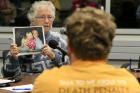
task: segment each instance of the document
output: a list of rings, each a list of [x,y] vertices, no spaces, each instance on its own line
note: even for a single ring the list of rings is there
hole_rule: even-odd
[[[33,84],[28,84],[26,85],[14,86],[10,87],[6,87],[0,88],[1,89],[8,90],[14,92],[31,92],[33,88]]]
[[[15,82],[14,80],[10,80],[4,79],[0,79],[0,84],[8,83]]]

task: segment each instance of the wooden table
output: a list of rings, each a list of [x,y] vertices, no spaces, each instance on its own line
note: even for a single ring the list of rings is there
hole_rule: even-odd
[[[22,80],[18,82],[14,83],[11,83],[10,86],[15,86],[29,84],[33,84],[35,79],[39,74],[23,74]],[[7,90],[0,89],[0,93],[14,93],[16,92],[12,92]]]
[[[140,84],[140,72],[133,72],[135,71],[131,72],[137,79],[139,82]]]

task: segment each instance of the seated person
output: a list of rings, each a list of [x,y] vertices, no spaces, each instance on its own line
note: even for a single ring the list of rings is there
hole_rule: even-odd
[[[106,13],[102,10],[101,10],[95,8],[87,7],[85,8],[77,9],[66,21],[66,26],[68,38],[68,53],[70,60],[71,64],[66,66],[63,66],[58,69],[59,68],[54,68],[50,70],[46,70],[38,76],[34,84],[33,90],[32,93],[140,93],[140,85],[135,77],[131,74],[125,69],[120,68],[116,68],[108,64],[107,63],[107,58],[109,53],[112,46],[112,42],[115,35],[116,24],[114,23],[114,19],[111,15]]]
[[[3,73],[4,77],[11,77],[18,73],[21,73],[21,71],[30,72],[37,71],[42,72],[43,70],[42,66],[39,65],[44,65],[49,69],[55,66],[60,67],[62,64],[63,66],[62,57],[62,52],[57,49],[52,49],[48,44],[50,40],[54,40],[58,42],[59,44],[58,46],[63,49],[66,50],[66,44],[65,40],[62,39],[60,34],[59,33],[50,31],[52,27],[53,22],[55,18],[55,8],[53,4],[49,1],[37,1],[35,2],[34,2],[30,9],[28,13],[28,17],[30,21],[32,26],[43,26],[44,28],[45,37],[46,45],[43,46],[40,54],[29,55],[19,56],[18,57],[19,51],[19,50],[16,44],[11,44],[10,51],[7,56],[5,62],[4,66],[3,67]],[[42,63],[41,64],[37,64],[37,66],[32,67],[32,63],[36,63],[38,62]],[[45,64],[42,64],[43,62]]]

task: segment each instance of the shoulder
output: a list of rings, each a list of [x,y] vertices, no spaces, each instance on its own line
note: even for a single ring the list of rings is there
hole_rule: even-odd
[[[61,37],[61,34],[58,32],[50,31],[50,34],[55,37]]]
[[[52,37],[54,37],[56,41],[63,43],[66,47],[67,45],[67,37],[66,36],[61,34],[58,32],[50,31],[51,38]]]
[[[61,74],[58,74],[59,70],[58,68],[54,68],[50,70],[48,70],[42,71],[44,72],[40,74],[36,79],[34,84],[36,87],[42,85],[49,85],[51,82],[56,80],[56,77],[59,77],[57,76]]]
[[[61,40],[63,37],[66,38],[66,35],[62,34],[60,32],[56,32],[56,31],[50,31],[50,33],[52,36],[59,37]],[[64,36],[65,36],[65,37]]]
[[[55,76],[58,72],[59,71],[60,73],[61,69],[54,67],[56,68],[51,68],[53,69],[49,70],[48,69],[43,71],[43,73],[39,75],[39,78],[43,79],[45,77],[49,77],[50,75],[54,76],[53,75]]]
[[[60,37],[61,37],[60,33],[52,31],[50,31],[49,34],[48,38],[51,39],[55,39],[53,40],[59,41]]]
[[[65,74],[68,67],[66,66],[62,66],[64,67],[58,68],[57,67],[50,69],[52,70],[44,70],[43,73],[38,76],[39,81],[40,80],[42,80],[46,79],[47,76],[47,79],[52,79],[52,77],[57,77],[61,76],[61,74]],[[59,73],[59,74],[58,75],[58,73]],[[56,75],[57,75],[58,76],[56,76]]]
[[[54,68],[50,70],[47,70],[43,71],[43,73],[38,76],[34,83],[33,93],[44,93],[45,90],[46,92],[53,88],[55,92],[55,89],[56,89],[58,85],[57,85],[59,81],[63,76],[64,72],[66,73],[66,71],[62,71],[62,69],[58,68]],[[46,87],[47,85],[47,89]],[[53,91],[52,89],[51,91]],[[55,87],[54,86],[55,84]]]

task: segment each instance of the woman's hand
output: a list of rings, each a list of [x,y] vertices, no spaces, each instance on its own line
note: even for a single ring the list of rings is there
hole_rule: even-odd
[[[15,57],[16,59],[19,52],[19,50],[16,44],[11,44],[10,49],[11,56]]]
[[[42,48],[42,53],[45,57],[47,55],[49,58],[53,60],[55,57],[55,53],[53,52],[51,47],[48,46],[50,45],[44,45]]]

